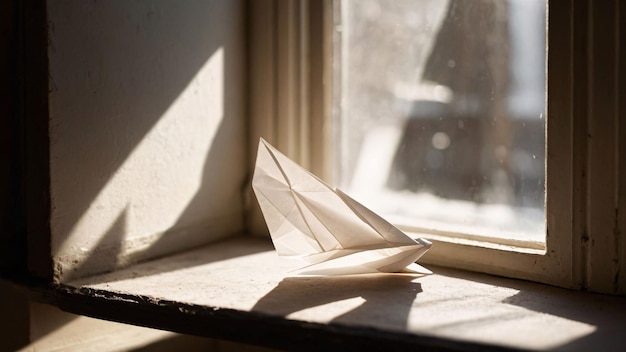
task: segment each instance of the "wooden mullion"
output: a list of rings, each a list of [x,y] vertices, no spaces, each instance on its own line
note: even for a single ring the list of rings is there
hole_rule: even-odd
[[[590,66],[588,132],[588,186],[587,190],[588,202],[588,230],[589,238],[586,285],[590,290],[609,293],[617,290],[616,282],[619,269],[619,256],[616,232],[617,219],[618,187],[616,155],[618,146],[616,132],[618,125],[616,82],[617,54],[616,46],[617,20],[617,1],[590,1],[590,17]]]

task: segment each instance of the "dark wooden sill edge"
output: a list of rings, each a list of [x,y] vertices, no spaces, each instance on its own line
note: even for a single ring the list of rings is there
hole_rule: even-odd
[[[427,336],[397,332],[382,331],[377,329],[351,326],[336,323],[326,324],[304,322],[261,313],[187,304],[173,301],[161,300],[146,296],[128,295],[87,288],[77,288],[61,285],[30,288],[31,296],[34,300],[53,305],[67,312],[95,318],[205,337],[221,339],[279,349],[305,351],[336,350],[364,350],[397,351],[417,348],[421,351],[517,351],[512,348]]]

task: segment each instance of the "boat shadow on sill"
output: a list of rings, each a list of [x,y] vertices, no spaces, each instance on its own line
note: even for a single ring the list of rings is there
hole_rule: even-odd
[[[386,329],[399,330],[403,331],[407,328],[408,317],[416,297],[422,290],[421,284],[416,282],[420,275],[404,274],[372,274],[366,275],[306,277],[287,277],[255,304],[252,310],[273,315],[283,316],[288,318],[308,320],[314,315],[315,320],[324,320],[328,323],[338,323],[353,324],[357,322],[372,322]],[[316,308],[314,312],[309,313],[309,308]]]

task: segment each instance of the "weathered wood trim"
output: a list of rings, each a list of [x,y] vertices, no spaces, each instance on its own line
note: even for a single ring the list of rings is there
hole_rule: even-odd
[[[588,149],[588,187],[587,191],[588,203],[588,227],[589,241],[586,268],[587,275],[586,288],[597,292],[616,293],[620,291],[619,282],[620,261],[619,202],[619,112],[618,105],[619,71],[620,65],[618,48],[619,30],[619,13],[617,0],[589,2],[589,88],[587,117],[588,129],[587,141]]]

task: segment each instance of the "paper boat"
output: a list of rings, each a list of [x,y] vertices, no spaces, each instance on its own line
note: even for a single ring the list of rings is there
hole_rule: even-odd
[[[407,272],[430,273],[430,271],[414,263],[433,245],[424,239],[412,239],[387,221],[340,190],[331,187],[317,177],[298,165],[261,138],[259,144],[252,185],[278,255],[301,258],[307,263],[295,273],[302,275],[335,275],[389,272]]]

